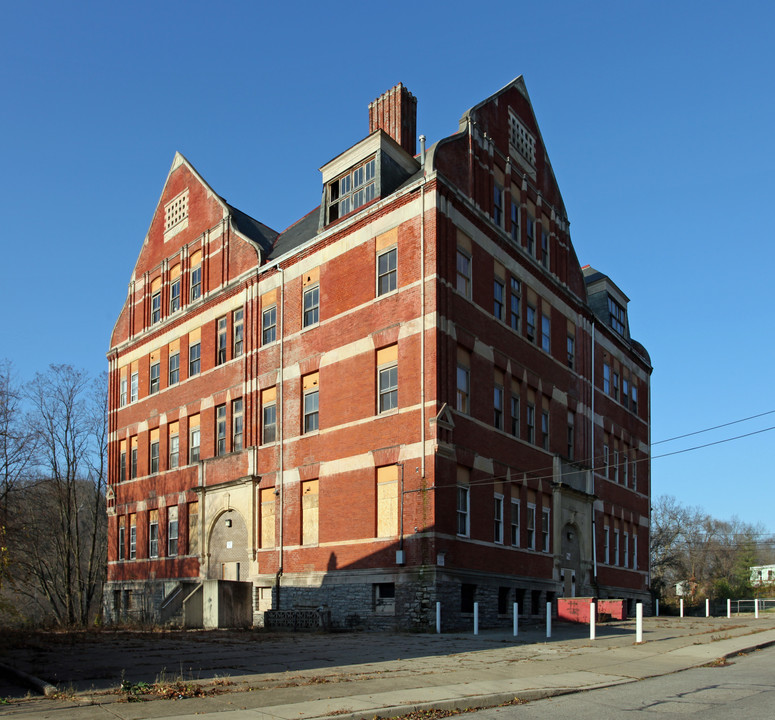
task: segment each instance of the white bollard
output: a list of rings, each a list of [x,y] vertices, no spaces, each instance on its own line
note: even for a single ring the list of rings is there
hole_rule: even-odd
[[[655,602],[655,613],[656,617],[659,617],[659,599],[656,599]]]
[[[590,639],[592,640],[596,639],[596,604],[594,600],[590,602],[589,611],[590,633]]]
[[[643,643],[643,606],[641,602],[636,603],[636,643]]]
[[[437,601],[436,604],[436,632],[437,634],[441,633],[441,602]]]
[[[546,635],[547,639],[551,637],[551,625],[552,603],[547,601],[546,606]]]
[[[706,618],[710,617],[710,603],[709,599],[706,598]]]
[[[681,597],[680,602],[680,617],[683,618],[684,616],[684,601]]]
[[[474,606],[474,635],[478,635],[479,629],[479,603],[475,601]]]
[[[754,607],[755,611],[755,618],[759,619],[759,602],[758,598],[756,598]]]
[[[518,603],[514,602],[513,605],[513,633],[514,637],[518,637],[518,620],[519,610]]]
[[[731,617],[731,599],[727,599],[727,618],[730,619]]]

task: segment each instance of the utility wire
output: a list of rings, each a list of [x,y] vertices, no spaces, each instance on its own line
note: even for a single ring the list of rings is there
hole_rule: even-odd
[[[661,444],[669,442],[718,429],[747,421],[775,413],[775,410],[771,410],[762,413],[708,428],[680,435],[654,442],[652,442],[652,447]]]

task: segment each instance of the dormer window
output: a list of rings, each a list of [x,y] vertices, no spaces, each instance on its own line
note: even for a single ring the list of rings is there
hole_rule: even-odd
[[[328,221],[331,222],[344,216],[364,205],[376,197],[376,161],[373,157],[335,180],[328,185],[328,198],[329,202]]]
[[[613,329],[621,335],[625,336],[626,320],[625,309],[615,300],[609,294],[608,299],[608,305],[610,320],[610,324]]]

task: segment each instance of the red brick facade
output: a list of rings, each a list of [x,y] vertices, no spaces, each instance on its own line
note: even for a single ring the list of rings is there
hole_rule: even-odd
[[[255,620],[261,623],[265,610],[329,605],[334,622],[427,627],[439,601],[449,627],[464,622],[474,600],[493,624],[515,600],[530,614],[540,614],[546,599],[571,594],[645,599],[648,592],[649,443],[649,357],[630,337],[624,295],[606,276],[579,265],[569,236],[567,217],[521,77],[463,115],[460,131],[414,159],[405,149],[415,141],[386,134],[414,128],[415,99],[401,86],[383,96],[373,134],[323,167],[324,199],[320,209],[278,234],[224,203],[181,155],[176,156],[138,259],[110,345],[109,612],[144,613],[161,620],[181,582],[189,589],[201,579],[238,580],[253,583]]]

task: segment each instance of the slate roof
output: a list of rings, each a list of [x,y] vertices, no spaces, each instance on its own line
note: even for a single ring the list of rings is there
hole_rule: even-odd
[[[233,224],[238,231],[256,243],[260,248],[264,257],[269,254],[279,233],[273,230],[266,225],[256,220],[223,200],[229,209]]]

